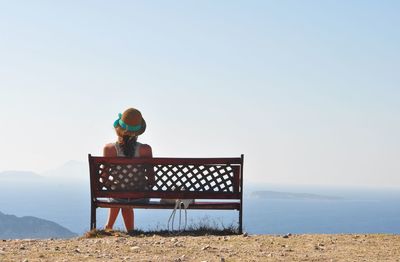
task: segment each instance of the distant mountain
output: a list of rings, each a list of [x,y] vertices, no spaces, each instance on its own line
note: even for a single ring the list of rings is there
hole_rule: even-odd
[[[77,236],[77,235],[66,228],[54,222],[30,216],[18,217],[14,215],[10,215],[4,214],[0,211],[0,239],[13,239],[36,238],[69,238]]]
[[[312,200],[310,199],[317,200],[337,200],[342,199],[342,198],[334,196],[329,196],[313,194],[305,193],[292,193],[286,192],[268,191],[262,190],[264,191],[256,191],[252,192],[251,197],[265,199],[307,199]]]
[[[6,171],[0,172],[0,182],[8,182],[24,184],[30,183],[31,185],[36,184],[44,185],[51,184],[57,184],[61,185],[70,184],[89,184],[89,166],[87,163],[71,160],[60,166],[54,169],[46,171],[42,173],[38,174],[33,172],[27,171]],[[1,184],[0,187],[1,190]]]
[[[55,179],[60,179],[64,181],[75,182],[89,181],[89,167],[88,163],[80,162],[81,161],[70,160],[61,166],[51,170],[46,171],[41,174],[42,175],[48,178]]]
[[[41,179],[42,177],[36,173],[28,171],[2,171],[4,172],[0,172],[0,179],[14,179],[12,180],[19,179]]]

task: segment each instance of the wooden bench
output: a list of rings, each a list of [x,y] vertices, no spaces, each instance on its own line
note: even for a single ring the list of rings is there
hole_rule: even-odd
[[[96,208],[125,207],[148,209],[173,209],[175,204],[162,203],[159,199],[195,199],[194,203],[190,204],[188,209],[231,210],[239,211],[238,231],[242,234],[243,200],[243,166],[244,156],[236,158],[132,158],[110,157],[97,157],[89,155],[91,198],[91,214],[90,229],[96,228]],[[127,203],[116,201],[109,202],[109,198],[143,198],[150,199],[149,203]]]

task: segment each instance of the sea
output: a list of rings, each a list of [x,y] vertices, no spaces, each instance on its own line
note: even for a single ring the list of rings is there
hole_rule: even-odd
[[[304,234],[379,233],[400,234],[400,190],[395,188],[330,187],[323,186],[251,185],[245,185],[244,190],[243,213],[243,229],[250,234]],[[18,216],[33,216],[56,222],[76,233],[81,234],[89,230],[90,214],[90,203],[89,186],[85,184],[80,185],[64,184],[57,187],[36,186],[28,183],[17,187],[0,186],[0,211],[6,214],[12,214]],[[174,228],[178,229],[180,215],[182,228],[186,222],[188,227],[192,226],[207,225],[215,227],[226,228],[237,226],[239,213],[233,210],[226,211],[206,210],[188,210],[185,217],[185,212],[178,210],[175,215]],[[135,227],[144,230],[164,230],[173,225],[168,223],[172,210],[160,210],[138,209],[135,213]],[[294,194],[299,193],[316,194],[311,198],[294,196],[290,198],[270,197],[261,198],[253,193],[259,191],[272,191]],[[97,224],[99,228],[103,227],[107,218],[107,209],[97,209]],[[120,216],[115,225],[115,229],[125,229]]]

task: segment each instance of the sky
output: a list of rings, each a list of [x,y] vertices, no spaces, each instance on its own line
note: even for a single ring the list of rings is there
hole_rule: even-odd
[[[151,145],[156,157],[228,157],[245,156],[244,180],[249,182],[270,184],[400,186],[400,73],[400,1],[329,1],[121,1],[0,1],[0,170],[28,170],[41,173],[71,160],[87,161],[87,154],[101,155],[104,144],[117,140],[112,125],[119,113],[130,107],[139,108],[146,120],[148,129],[138,140]]]

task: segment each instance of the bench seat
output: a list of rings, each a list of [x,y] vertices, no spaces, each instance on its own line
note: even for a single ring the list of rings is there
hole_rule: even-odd
[[[145,209],[174,209],[175,204],[169,203],[162,203],[158,200],[152,200],[148,203],[125,203],[111,202],[99,200],[94,202],[97,207],[107,208],[116,207],[124,208],[122,207],[127,207]],[[223,201],[196,201],[189,205],[188,209],[205,209],[228,210],[240,210],[240,201],[221,202]]]

